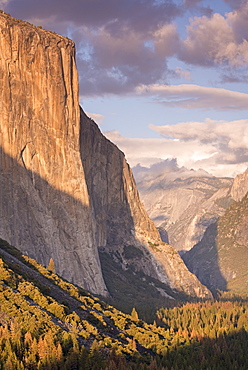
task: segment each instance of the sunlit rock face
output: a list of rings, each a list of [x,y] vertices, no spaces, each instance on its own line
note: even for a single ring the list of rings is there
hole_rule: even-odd
[[[2,14],[0,18],[0,106],[1,118],[0,133],[1,155],[1,204],[0,235],[5,239],[42,263],[47,264],[50,258],[54,259],[57,272],[67,279],[85,287],[93,292],[105,294],[106,290],[102,275],[94,233],[95,222],[92,216],[84,172],[80,156],[79,143],[80,115],[78,96],[78,79],[74,56],[75,52],[74,43],[70,40],[35,27],[25,22],[21,22]]]
[[[108,295],[103,277],[98,252],[98,247],[109,253],[118,252],[120,257],[120,268],[126,268],[123,252],[124,245],[134,245],[141,250],[143,257],[136,261],[135,268],[166,283],[174,288],[195,296],[205,297],[210,295],[209,291],[188,271],[177,253],[171,258],[171,247],[163,244],[163,251],[160,237],[153,223],[148,217],[140,200],[132,174],[122,152],[102,135],[96,124],[80,110],[78,98],[78,80],[75,62],[75,47],[71,40],[14,19],[7,15],[0,13],[0,143],[1,147],[0,168],[0,237],[45,265],[53,258],[57,272],[65,278],[84,287],[94,293]],[[159,246],[156,251],[152,246],[154,243]]]
[[[233,185],[231,189],[231,194],[234,200],[236,201],[240,201],[245,196],[248,191],[248,169],[242,174],[240,174],[235,177]]]

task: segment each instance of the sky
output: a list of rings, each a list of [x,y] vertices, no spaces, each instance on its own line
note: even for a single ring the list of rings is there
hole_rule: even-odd
[[[201,168],[216,176],[234,176],[245,171],[248,166],[248,0],[242,0],[41,0],[0,0],[0,9],[16,17],[73,39],[76,44],[80,89],[80,102],[83,108],[99,125],[102,132],[124,152],[131,166],[141,165],[147,167],[172,160],[179,168],[183,166],[197,170]]]

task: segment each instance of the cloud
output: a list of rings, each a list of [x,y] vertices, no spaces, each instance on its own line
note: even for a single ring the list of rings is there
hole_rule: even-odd
[[[10,0],[5,6],[5,10],[14,16],[28,20],[33,23],[63,34],[67,34],[76,42],[77,52],[77,63],[80,77],[80,92],[82,96],[96,96],[106,94],[116,94],[133,92],[139,84],[151,84],[157,81],[168,79],[167,58],[176,54],[180,46],[180,41],[176,26],[173,22],[175,18],[183,14],[185,10],[199,5],[201,1],[186,0],[183,7],[173,0],[162,1],[152,0],[105,0],[75,0],[71,3],[67,0],[45,0],[41,1],[33,0]],[[189,78],[189,73],[176,70],[177,75],[183,78]]]
[[[167,159],[160,162],[154,164],[149,167],[144,167],[139,164],[132,169],[137,183],[145,181],[153,180],[157,179],[160,183],[161,180],[165,181],[168,180],[172,181],[178,178],[201,177],[213,177],[209,173],[201,169],[196,171],[192,169],[188,169],[184,167],[179,167],[176,158],[171,159]]]
[[[238,9],[232,12],[226,13],[225,17],[217,13],[214,14],[210,17],[205,16],[192,18],[189,25],[187,27],[187,37],[182,43],[178,55],[180,59],[188,63],[204,66],[221,65],[227,64],[236,67],[243,66],[248,64],[248,4],[247,1],[242,3]]]
[[[190,71],[185,71],[180,67],[176,67],[175,71],[175,75],[177,75],[181,78],[188,80],[192,80],[191,74]]]
[[[93,119],[98,125],[102,125],[103,124],[104,116],[100,114],[94,113],[85,112],[87,116]]]
[[[131,29],[138,32],[152,32],[159,28],[166,23],[170,23],[174,18],[182,13],[182,9],[172,0],[163,1],[147,0],[114,0],[116,1],[108,0],[75,0],[71,1],[65,0],[42,0],[11,0],[5,9],[15,16],[17,14],[24,19],[29,19],[38,17],[44,20],[52,16],[56,22],[70,22],[77,26],[84,26],[92,29],[105,28],[111,33],[119,33],[124,29]]]
[[[203,1],[201,0],[184,0],[183,3],[185,9],[189,10],[193,13],[199,13],[204,14],[208,16],[210,16],[213,12],[213,10],[208,6],[206,6],[206,7],[202,5]]]
[[[205,122],[184,122],[173,125],[158,126],[150,125],[151,128],[165,137],[169,137],[175,140],[176,139],[182,142],[190,142],[194,143],[197,142],[201,145],[206,145],[212,148],[212,154],[207,158],[199,158],[196,162],[203,163],[205,159],[214,161],[217,164],[233,164],[248,163],[248,119],[228,122],[224,121],[215,121],[210,119],[206,119]]]
[[[225,146],[232,150],[243,148],[248,151],[248,119],[239,120],[230,122],[224,121],[215,121],[207,118],[204,122],[184,122],[173,125],[167,125],[161,126],[149,125],[153,130],[160,133],[162,136],[185,141],[192,141],[196,140],[204,144],[208,143],[222,148]]]
[[[165,78],[167,72],[166,57],[174,55],[178,47],[179,39],[175,25],[164,25],[153,32],[145,34],[136,32],[131,29],[125,29],[125,36],[111,33],[104,27],[96,31],[83,27],[74,31],[73,35],[73,39],[77,41],[79,51],[77,64],[79,69],[79,74],[83,76],[84,83],[81,84],[81,93],[84,95],[95,95],[103,93],[122,93],[133,91],[138,84],[142,83],[149,84],[162,78]]]
[[[163,160],[176,158],[179,166],[197,170],[202,168],[211,174],[217,176],[234,176],[239,173],[245,171],[248,166],[248,120],[241,120],[228,122],[224,121],[216,121],[208,119],[204,122],[184,122],[173,125],[157,126],[151,125],[150,127],[155,131],[161,134],[164,138],[155,139],[127,138],[121,135],[116,131],[112,131],[103,133],[113,142],[126,154],[128,161],[132,167],[138,164],[148,167]]]
[[[1,9],[4,9],[11,0],[0,0],[0,5]]]
[[[90,96],[106,94],[115,94],[131,92],[140,83],[149,84],[155,81],[166,78],[167,70],[166,58],[176,53],[179,43],[179,37],[175,25],[171,23],[173,19],[183,13],[183,9],[171,0],[164,1],[148,0],[105,0],[74,0],[72,4],[69,0],[44,0],[43,2],[34,0],[11,0],[5,10],[18,17],[26,19],[33,23],[44,27],[63,34],[67,33],[76,43],[77,51],[77,62],[79,73],[82,77],[80,83],[80,91],[83,96]]]
[[[148,180],[153,179],[161,175],[178,172],[180,170],[177,162],[176,158],[171,158],[173,159],[167,159],[157,163],[153,164],[149,167],[144,167],[139,164],[133,167],[133,173],[137,182],[144,180]]]
[[[171,23],[176,17],[183,14],[184,9],[173,0],[160,1],[154,0],[93,0],[75,0],[71,1],[65,0],[38,0],[10,0],[3,9],[16,17],[28,20],[32,23],[62,34],[66,34],[76,42],[77,52],[77,62],[79,73],[82,77],[80,82],[81,94],[85,96],[126,93],[131,91],[140,83],[149,84],[160,79],[164,79],[167,72],[166,57],[174,55],[178,47],[179,37],[175,26]]]
[[[170,86],[155,84],[146,86],[144,85],[139,86],[136,90],[138,94],[143,95],[155,96],[159,102],[169,107],[177,107],[185,109],[213,109],[222,111],[223,110],[248,110],[248,94],[228,90],[220,88],[203,87],[201,86],[191,84]]]
[[[224,0],[224,2],[226,2],[232,9],[236,9],[240,8],[246,4],[247,0]]]
[[[163,160],[176,158],[180,167],[184,166],[188,168],[195,168],[194,165],[198,160],[211,157],[216,152],[216,148],[207,144],[203,144],[196,140],[188,141],[175,140],[171,138],[148,139],[138,138],[128,138],[121,135],[116,131],[103,132],[106,137],[117,145],[125,154],[130,165],[133,167],[140,163],[143,166],[148,167]],[[196,169],[200,168],[197,165]]]
[[[223,83],[247,83],[248,81],[248,76],[246,72],[247,71],[232,71],[232,69],[230,69],[226,72],[223,72],[220,76],[220,82]]]

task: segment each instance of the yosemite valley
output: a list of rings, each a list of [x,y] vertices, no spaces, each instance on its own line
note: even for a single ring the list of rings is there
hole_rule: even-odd
[[[180,167],[172,160],[166,160],[160,173],[141,166],[130,168],[122,151],[103,135],[97,124],[89,117],[79,103],[78,74],[75,59],[75,43],[71,40],[0,12],[0,205],[0,369],[214,369],[247,369],[248,319],[248,230],[248,171],[235,177],[215,177],[203,170],[195,171]]]

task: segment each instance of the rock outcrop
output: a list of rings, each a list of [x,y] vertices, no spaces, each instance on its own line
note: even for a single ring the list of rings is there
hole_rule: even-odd
[[[232,198],[236,201],[241,201],[243,197],[247,194],[248,190],[248,169],[242,174],[240,174],[235,177],[232,188],[231,189],[231,194]]]
[[[164,248],[163,257],[156,256],[149,242],[160,246],[161,240],[153,222],[149,219],[140,200],[131,171],[122,152],[102,135],[95,123],[80,110],[78,99],[78,80],[74,57],[75,51],[74,43],[70,40],[24,22],[16,20],[5,14],[0,14],[0,143],[1,147],[0,168],[0,236],[39,262],[47,265],[50,258],[53,258],[57,272],[67,279],[84,287],[94,293],[106,295],[107,291],[103,277],[98,251],[99,248],[110,254],[119,254],[120,268],[127,268],[123,251],[126,246],[132,245],[142,251],[143,256],[136,268],[176,289],[195,296],[206,297],[211,295],[186,268],[179,256],[175,259],[169,262],[174,273],[169,272],[166,254],[172,247]],[[183,266],[183,274],[178,270]]]

